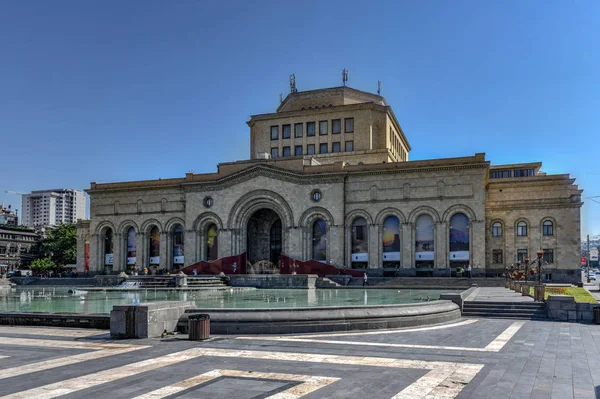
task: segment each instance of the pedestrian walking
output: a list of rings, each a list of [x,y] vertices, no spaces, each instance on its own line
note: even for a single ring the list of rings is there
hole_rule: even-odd
[[[369,285],[368,281],[368,277],[366,272],[364,272],[363,277],[363,286],[368,285]]]
[[[472,276],[472,269],[470,264],[468,264],[467,267],[467,271],[468,279],[471,280]]]
[[[197,270],[195,267],[193,270],[193,275],[196,276],[197,276]]]

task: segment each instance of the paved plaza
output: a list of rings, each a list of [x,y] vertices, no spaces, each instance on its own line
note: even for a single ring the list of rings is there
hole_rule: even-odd
[[[107,397],[116,398],[370,398],[600,398],[600,325],[502,319],[463,319],[446,324],[404,329],[280,336],[218,336],[204,342],[189,342],[182,336],[143,340],[111,340],[106,331],[0,326],[0,398],[51,398],[65,395],[71,398]]]

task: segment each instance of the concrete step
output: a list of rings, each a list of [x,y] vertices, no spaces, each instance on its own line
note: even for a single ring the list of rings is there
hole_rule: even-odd
[[[467,309],[474,308],[488,308],[492,309],[497,308],[512,308],[533,309],[531,310],[540,309],[544,309],[547,307],[543,304],[533,306],[526,304],[515,303],[513,304],[495,304],[491,303],[483,304],[472,304],[465,302],[462,306]]]
[[[495,306],[515,306],[513,305],[532,307],[545,307],[545,303],[536,302],[532,302],[502,301],[465,301],[464,304],[466,306],[488,306],[486,305]]]
[[[535,320],[542,320],[547,319],[547,314],[543,313],[538,314],[522,313],[499,313],[477,312],[463,312],[463,317],[475,317],[498,318],[513,318]]]
[[[548,312],[545,309],[541,310],[531,311],[523,309],[497,309],[477,308],[472,309],[463,310],[463,314],[479,313],[492,314],[525,314],[536,315],[540,314],[544,315]]]

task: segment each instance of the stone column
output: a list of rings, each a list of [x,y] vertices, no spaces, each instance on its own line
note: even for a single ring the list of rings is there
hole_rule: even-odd
[[[414,235],[414,223],[402,223],[401,234],[402,234],[401,247],[401,259],[402,257],[401,266],[403,268],[414,268]]]
[[[470,226],[470,248],[471,266],[474,268],[486,268],[486,261],[485,240],[486,232],[485,221],[481,220],[477,220],[475,221],[471,221]]]
[[[113,237],[113,264],[112,271],[119,271],[123,270],[123,264],[122,266],[123,260],[123,235],[119,233],[115,233]]]
[[[101,269],[100,258],[102,255],[100,250],[99,252],[99,238],[100,236],[96,234],[92,234],[90,240],[90,272],[97,272]]]
[[[161,269],[168,269],[169,262],[168,261],[168,257],[172,257],[172,251],[168,251],[169,245],[169,236],[168,232],[160,231],[160,260],[158,268]]]
[[[194,230],[186,230],[184,233],[184,266],[188,266],[197,262],[197,246],[196,241],[197,237],[197,232]]]
[[[232,252],[232,246],[233,234],[232,230],[227,229],[223,229],[218,232],[218,256],[219,258],[228,256],[239,255],[239,253]],[[200,244],[201,246],[206,247],[205,241]],[[205,249],[202,250],[205,251]]]
[[[144,267],[147,267],[148,263],[148,251],[146,246],[147,244],[146,235],[142,232],[138,232],[136,235],[136,264],[135,264],[137,272],[143,271]]]
[[[344,229],[343,225],[337,225],[335,226],[329,226],[327,234],[327,245],[328,261],[337,266],[346,266],[343,264],[344,259],[343,255],[344,241]]]
[[[293,227],[288,229],[287,238],[288,236],[287,252],[288,256],[298,259],[303,259],[303,252],[302,250],[303,246],[303,242],[302,238],[304,230],[304,228],[300,227],[295,228]]]
[[[379,226],[375,224],[369,226],[369,261],[368,268],[382,268],[381,255],[380,257],[381,249],[381,240],[379,240]]]
[[[449,263],[448,259],[449,255],[448,250],[448,222],[435,222],[434,225],[434,246],[435,250],[434,254],[435,260],[434,264],[434,268],[447,268]]]

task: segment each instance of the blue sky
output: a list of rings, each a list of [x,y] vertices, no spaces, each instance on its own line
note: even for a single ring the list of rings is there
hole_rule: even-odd
[[[48,1],[0,2],[0,136],[2,143],[0,201],[20,208],[20,197],[3,193],[55,187],[88,188],[91,181],[103,182],[178,177],[191,169],[198,173],[215,171],[216,163],[249,158],[248,119],[251,114],[271,112],[277,107],[280,93],[289,93],[288,75],[295,72],[299,91],[340,85],[342,68],[350,69],[350,87],[376,92],[377,80],[382,80],[382,93],[392,107],[413,149],[411,160],[468,155],[483,151],[492,163],[541,161],[547,173],[570,173],[585,190],[584,197],[600,195],[600,170],[597,157],[600,120],[600,2],[522,1],[414,1],[374,2],[352,1],[259,2],[201,1]],[[600,205],[586,198],[582,214],[582,233],[600,234]]]

